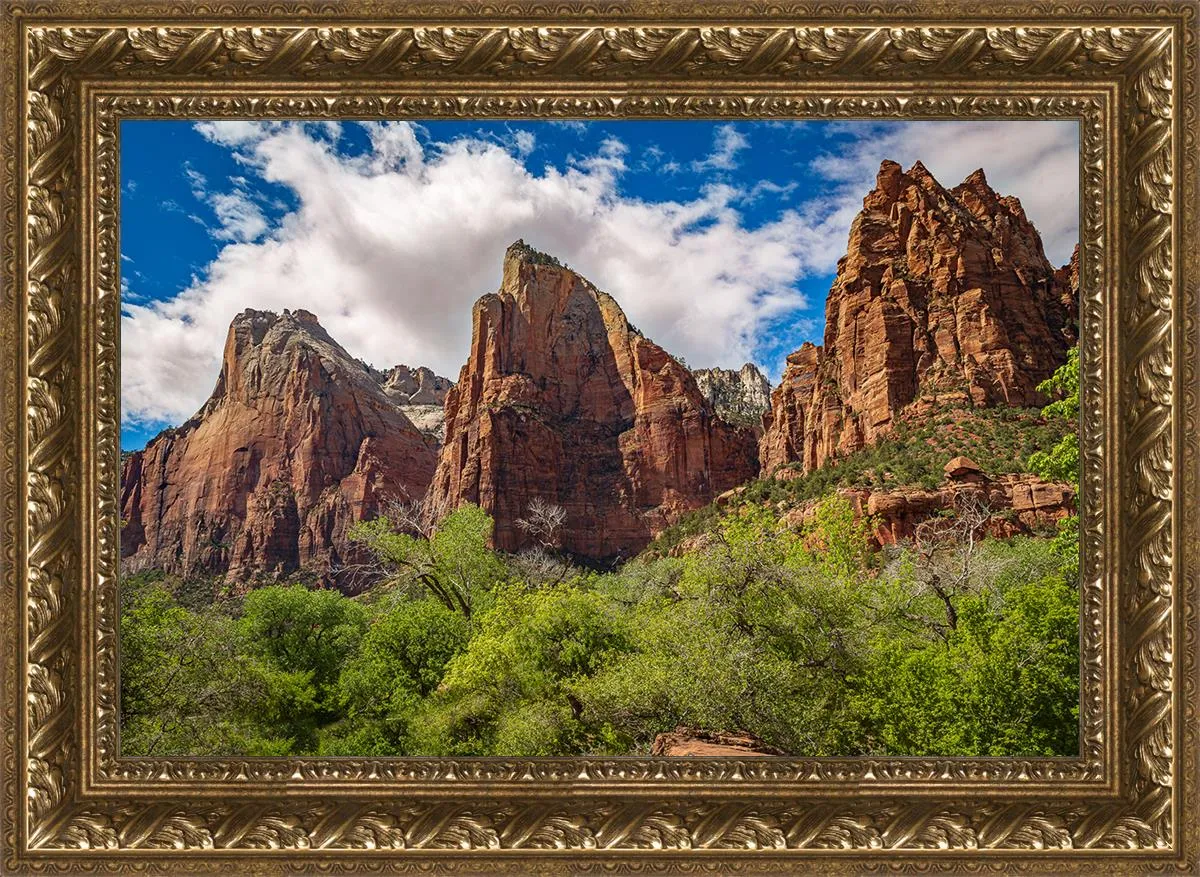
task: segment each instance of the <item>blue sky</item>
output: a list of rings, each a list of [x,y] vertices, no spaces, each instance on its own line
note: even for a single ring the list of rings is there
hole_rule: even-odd
[[[467,354],[471,302],[498,285],[503,247],[518,237],[559,257],[617,298],[638,328],[694,367],[756,362],[775,380],[788,351],[822,336],[824,302],[853,219],[884,157],[909,165],[919,157],[947,187],[981,166],[1000,193],[1017,195],[1042,233],[1051,262],[1065,262],[1077,237],[1077,130],[1072,123],[578,122],[472,122],[292,124],[129,121],[121,129],[122,374],[123,448],[138,448],[162,428],[179,423],[200,407],[215,382],[227,323],[242,308],[309,308],[350,352],[378,366],[427,365],[454,379]]]

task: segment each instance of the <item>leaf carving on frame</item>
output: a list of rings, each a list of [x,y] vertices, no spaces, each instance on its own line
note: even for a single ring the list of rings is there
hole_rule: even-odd
[[[336,810],[321,820],[313,829],[310,836],[310,844],[313,849],[341,848],[371,850],[380,849],[398,850],[408,848],[402,827],[396,816],[364,805],[348,805]]]
[[[1075,29],[1014,27],[1016,28],[988,28],[987,33],[988,43],[996,52],[997,60],[1011,62],[1025,73],[1030,75],[1066,72],[1079,66],[1078,51],[1082,44],[1081,32]]]
[[[642,803],[618,804],[605,816],[595,829],[596,844],[598,849],[692,849],[693,845],[690,833],[683,819],[678,813]]]
[[[297,70],[320,45],[317,30],[309,28],[259,27],[243,28],[230,27],[221,31],[223,41],[232,62],[251,66],[258,75],[278,75]]]
[[[217,848],[242,849],[306,849],[311,845],[308,831],[304,824],[304,818],[311,818],[311,814],[304,812],[287,813],[270,806],[257,803],[250,803],[223,814],[212,834],[213,845]]]
[[[495,68],[501,56],[510,50],[508,28],[495,28],[490,30],[448,27],[444,28],[417,28],[414,32],[414,39],[421,52],[423,60],[452,68],[455,73],[470,74],[486,72]]]
[[[594,68],[593,63],[605,45],[605,34],[600,28],[574,29],[541,27],[537,28],[509,28],[508,40],[514,50],[517,61],[541,73],[574,74]]]
[[[604,30],[605,42],[615,61],[632,66],[643,66],[646,71],[657,74],[678,73],[701,44],[700,31],[690,28],[674,28],[634,27],[630,28],[608,28]]]
[[[425,812],[419,814],[405,829],[406,843],[409,848],[449,849],[499,848],[500,841],[490,816],[482,813],[475,813],[457,803],[431,805]]]
[[[872,29],[828,27],[824,28],[800,27],[795,30],[795,39],[802,58],[808,64],[832,71],[862,72],[881,58],[891,45],[892,35],[890,30],[881,27]]]
[[[224,34],[217,29],[201,30],[159,27],[155,28],[131,28],[126,32],[131,54],[123,63],[123,69],[144,65],[148,65],[165,73],[176,74],[219,73],[221,66],[217,59],[219,55],[225,55],[226,44]]]
[[[711,806],[691,828],[692,844],[699,848],[732,849],[785,849],[787,841],[777,819],[769,813],[759,813],[740,803]]]
[[[409,66],[416,61],[412,54],[416,42],[413,32],[406,28],[322,28],[317,31],[318,39],[329,60],[349,65],[359,75],[378,75],[393,72],[402,66]]]
[[[895,28],[890,31],[890,39],[899,59],[904,65],[946,74],[958,74],[970,68],[988,46],[986,31],[980,28]]]
[[[1072,838],[1063,814],[1047,812],[1042,804],[1018,803],[997,808],[995,813],[987,814],[977,829],[978,844],[980,848],[991,848],[1041,850],[1068,849],[1072,847]]]
[[[793,54],[797,45],[796,34],[793,28],[768,29],[731,27],[727,28],[700,28],[701,42],[710,59],[727,65],[738,73],[744,75],[767,73],[785,73],[795,69]]]
[[[590,825],[595,821],[595,814],[564,814],[553,803],[531,805],[517,810],[504,824],[498,835],[502,848],[517,848],[563,850],[572,849],[595,849],[598,843]]]

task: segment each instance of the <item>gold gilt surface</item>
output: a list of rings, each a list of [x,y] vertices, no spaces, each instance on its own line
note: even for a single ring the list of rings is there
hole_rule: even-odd
[[[672,4],[132,2],[0,2],[2,233],[0,240],[0,429],[4,434],[0,513],[0,813],[1,871],[306,872],[877,871],[1200,872],[1200,811],[1197,807],[1197,302],[1197,3],[688,3]],[[119,420],[118,139],[120,118],[474,118],[1077,118],[1081,144],[1083,545],[1080,757],[1055,759],[156,759],[120,757],[116,709]]]

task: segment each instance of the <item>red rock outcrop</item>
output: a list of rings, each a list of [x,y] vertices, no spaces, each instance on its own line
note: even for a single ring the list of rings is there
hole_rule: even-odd
[[[670,757],[723,757],[784,755],[784,751],[770,746],[759,738],[748,733],[736,733],[716,732],[680,726],[672,732],[658,734],[652,744],[651,755]]]
[[[222,575],[232,583],[304,573],[353,588],[341,569],[357,555],[346,534],[353,523],[377,515],[387,501],[422,497],[436,465],[436,452],[386,393],[368,367],[349,356],[306,310],[275,313],[246,310],[231,322],[217,385],[203,408],[182,426],[162,432],[143,449],[126,456],[122,470],[122,564],[127,571],[155,568],[182,575]]]
[[[760,444],[760,459],[764,473],[797,460],[809,472],[831,458],[859,450],[888,432],[900,412],[955,406],[1037,406],[1044,402],[1035,387],[1065,361],[1067,349],[1075,342],[1077,265],[1057,270],[1046,260],[1039,235],[1014,197],[997,196],[979,170],[954,189],[945,190],[919,162],[907,172],[886,160],[851,229],[847,254],[839,261],[836,279],[827,298],[824,346],[805,345],[789,356],[780,387],[775,390]]]
[[[754,477],[758,468],[754,434],[719,419],[688,369],[631,326],[615,300],[569,269],[518,241],[506,251],[500,290],[481,298],[473,308],[473,334],[469,358],[445,403],[446,435],[430,494],[431,508],[449,508],[465,502],[478,504],[495,519],[494,546],[505,551],[521,548],[526,536],[517,523],[535,497],[561,506],[566,513],[561,546],[576,556],[598,560],[631,556],[685,511],[705,505],[724,490]]]
[[[891,545],[914,537],[920,524],[944,512],[962,509],[966,505],[975,509],[983,521],[980,529],[988,535],[1003,538],[1024,534],[1053,530],[1058,521],[1076,513],[1076,497],[1074,488],[1066,483],[1049,482],[1031,474],[1009,474],[990,480],[973,473],[965,477],[949,478],[936,489],[904,488],[889,490],[878,490],[867,488],[839,488],[837,494],[846,498],[858,516],[869,515],[874,526],[874,540],[879,545]],[[783,525],[799,529],[814,517],[818,502],[813,500],[788,512],[782,518]]]

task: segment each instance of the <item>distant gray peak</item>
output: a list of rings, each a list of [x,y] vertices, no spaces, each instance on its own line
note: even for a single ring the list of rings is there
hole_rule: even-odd
[[[717,368],[699,369],[692,371],[699,389],[710,401],[719,415],[730,422],[748,425],[758,425],[764,412],[770,407],[771,385],[765,376],[753,363],[746,363],[738,370]]]
[[[404,405],[441,405],[453,384],[449,379],[437,375],[429,368],[422,366],[414,368],[400,363],[387,372],[381,384],[385,393],[394,400]]]

